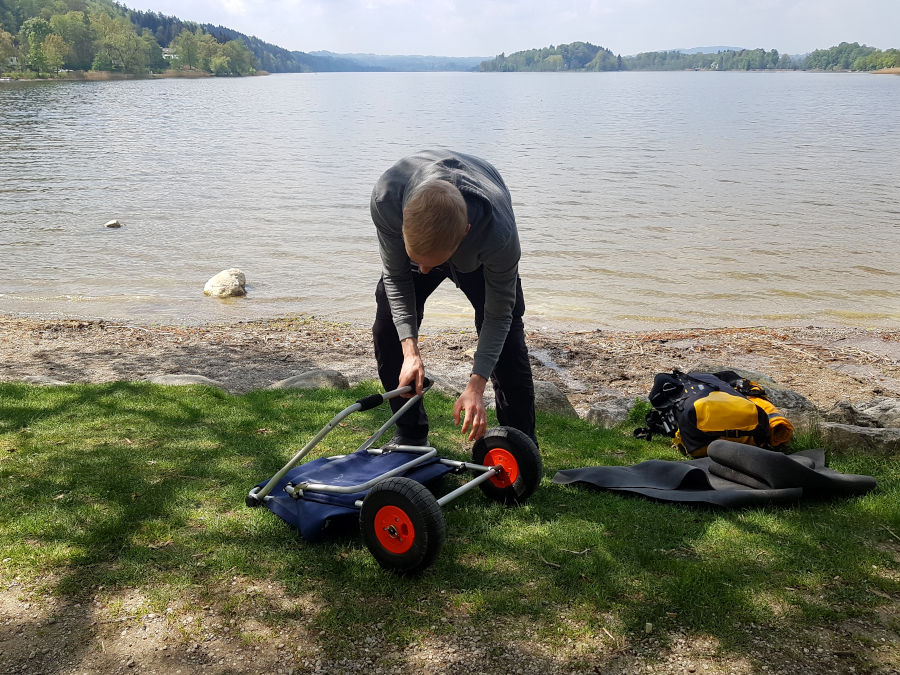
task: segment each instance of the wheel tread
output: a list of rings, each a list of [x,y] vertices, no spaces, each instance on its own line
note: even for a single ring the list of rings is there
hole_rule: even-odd
[[[496,443],[498,447],[503,447],[513,454],[519,466],[519,477],[512,486],[500,489],[489,481],[484,482],[480,486],[484,494],[491,499],[505,504],[524,503],[537,489],[543,474],[542,460],[538,448],[532,439],[519,429],[501,426],[489,429],[484,436],[475,443],[472,450],[472,458],[474,463],[482,464],[485,457],[491,448],[491,443]]]
[[[410,479],[401,477],[393,477],[377,483],[365,498],[360,514],[360,526],[363,538],[370,551],[382,567],[401,573],[410,574],[418,572],[429,566],[436,558],[446,538],[446,526],[442,509],[430,491],[422,484]],[[384,549],[378,542],[370,522],[378,508],[387,504],[394,504],[402,507],[414,522],[419,521],[415,526],[417,540],[410,552],[398,555],[392,554]]]

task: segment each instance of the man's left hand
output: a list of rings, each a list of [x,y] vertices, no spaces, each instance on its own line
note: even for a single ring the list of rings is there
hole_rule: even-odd
[[[455,403],[453,410],[453,418],[456,425],[460,424],[461,418],[463,423],[460,431],[464,434],[468,431],[468,441],[474,441],[484,436],[487,429],[487,416],[483,398],[483,393],[487,380],[480,375],[472,374],[465,390]]]

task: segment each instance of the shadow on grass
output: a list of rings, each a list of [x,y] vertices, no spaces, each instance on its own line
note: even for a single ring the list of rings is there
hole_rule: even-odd
[[[676,632],[713,637],[724,655],[757,659],[756,637],[789,630],[806,637],[828,626],[859,619],[870,621],[876,610],[897,605],[897,547],[887,533],[897,529],[898,475],[894,466],[851,456],[855,471],[872,469],[882,487],[866,497],[785,508],[724,511],[676,506],[551,484],[556,469],[672,457],[663,444],[648,445],[581,423],[542,416],[540,427],[546,474],[541,488],[526,506],[508,509],[488,502],[477,490],[445,509],[449,540],[434,566],[415,579],[396,577],[379,569],[354,530],[319,544],[308,544],[267,509],[245,509],[242,500],[251,486],[271,475],[339,411],[375,388],[366,384],[347,392],[255,392],[238,398],[207,387],[159,387],[138,382],[45,389],[13,384],[0,385],[0,475],[6,487],[0,496],[2,572],[7,579],[19,576],[71,606],[93,595],[136,588],[158,612],[186,594],[216,607],[224,620],[249,634],[257,624],[278,632],[300,631],[335,659],[355,652],[364,640],[375,634],[402,663],[406,646],[426,643],[453,647],[464,641],[487,645],[485,658],[500,671],[510,648],[536,667],[616,669],[627,649],[662,659]],[[321,444],[328,453],[352,451],[387,417],[387,410],[379,409],[351,416]],[[457,430],[449,424],[451,400],[430,394],[434,443],[444,455],[462,458]],[[850,665],[865,673],[870,657],[854,643]],[[552,656],[570,640],[586,644],[588,653]],[[79,633],[89,633],[90,612],[78,610]],[[502,635],[496,653],[489,647],[498,630]],[[803,659],[784,646],[784,659]],[[275,583],[275,594],[259,590]]]

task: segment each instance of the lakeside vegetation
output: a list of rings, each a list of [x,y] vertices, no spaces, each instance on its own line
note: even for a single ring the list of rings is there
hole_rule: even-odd
[[[258,60],[242,40],[223,34],[216,35],[195,24],[178,20],[166,21],[159,15],[159,21],[148,20],[148,13],[134,12],[109,0],[0,0],[0,72],[9,77],[27,79],[59,76],[62,71],[106,71],[116,73],[143,74],[168,70],[202,71],[216,76],[240,76],[254,74],[258,69]]]
[[[480,67],[481,72],[547,72],[570,71],[580,72],[646,70],[662,71],[673,70],[812,70],[835,71],[868,71],[900,67],[900,49],[881,50],[856,43],[843,42],[839,45],[800,56],[781,54],[776,50],[753,49],[723,50],[712,53],[686,53],[678,50],[641,53],[633,56],[616,55],[608,49],[585,42],[574,42],[556,46],[520,51],[509,55],[501,54],[492,60],[483,62]]]

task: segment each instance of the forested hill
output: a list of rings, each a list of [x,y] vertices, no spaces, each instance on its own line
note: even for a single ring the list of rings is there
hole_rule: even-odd
[[[133,10],[112,0],[0,0],[0,73],[9,59],[13,59],[34,75],[61,69],[90,70],[99,51],[103,53],[95,68],[133,72],[164,69],[178,59],[177,65],[209,70],[211,39],[221,45],[239,42],[253,55],[253,69],[271,72],[398,71],[476,70],[485,57],[395,56],[291,51],[224,26],[188,21],[153,11]],[[62,42],[52,37],[47,50],[53,52],[48,65],[42,42],[50,35],[56,35]],[[117,51],[117,46],[126,46],[125,53],[106,58],[106,51]],[[163,61],[162,49],[168,49],[170,62]],[[196,44],[190,36],[180,39],[187,32],[196,37]],[[59,63],[59,52],[68,53]],[[191,54],[197,51],[196,63]]]
[[[725,50],[714,53],[701,53],[685,50],[649,52],[625,57],[613,54],[610,50],[583,41],[517,52],[509,55],[501,54],[494,59],[481,63],[480,70],[484,72],[587,71],[659,70],[765,70],[784,69],[869,71],[883,68],[900,67],[900,49],[881,50],[856,43],[844,43],[828,49],[817,50],[808,55],[795,57],[772,50],[757,49]]]
[[[305,72],[359,71],[381,70],[381,68],[367,66],[347,58],[341,58],[336,55],[325,56],[298,51],[291,51],[227,27],[205,23],[197,24],[155,12],[146,12],[131,10],[126,10],[132,22],[138,27],[151,30],[162,46],[168,46],[177,35],[185,28],[192,30],[200,29],[211,35],[218,41],[241,40],[255,56],[260,69],[272,73]]]
[[[0,0],[0,72],[6,69],[6,62],[12,59],[34,75],[64,68],[79,70],[98,69],[143,72],[165,68],[172,63],[163,61],[161,49],[168,49],[190,68],[210,64],[211,39],[220,45],[241,43],[252,56],[252,69],[277,73],[346,70],[376,70],[381,68],[360,64],[350,59],[319,56],[285,49],[227,27],[184,20],[157,12],[133,10],[112,0]],[[190,39],[178,40],[185,33],[193,34],[199,41],[194,45]],[[51,35],[50,41],[45,52],[43,43]],[[194,63],[191,54],[196,51],[198,63]],[[233,46],[228,53],[235,57]]]
[[[558,71],[611,71],[623,69],[622,57],[614,55],[610,50],[584,42],[574,42],[574,43],[516,52],[507,56],[502,53],[493,60],[483,62],[479,69],[484,72]]]
[[[151,30],[161,46],[168,47],[172,41],[183,29],[194,30],[198,28],[211,35],[219,42],[225,42],[237,39],[242,41],[255,56],[259,69],[273,73],[296,72],[308,72],[320,69],[318,59],[308,57],[302,52],[294,52],[226,27],[206,23],[202,24],[183,21],[176,17],[168,16],[155,12],[130,10],[123,8],[133,23],[140,28]]]

